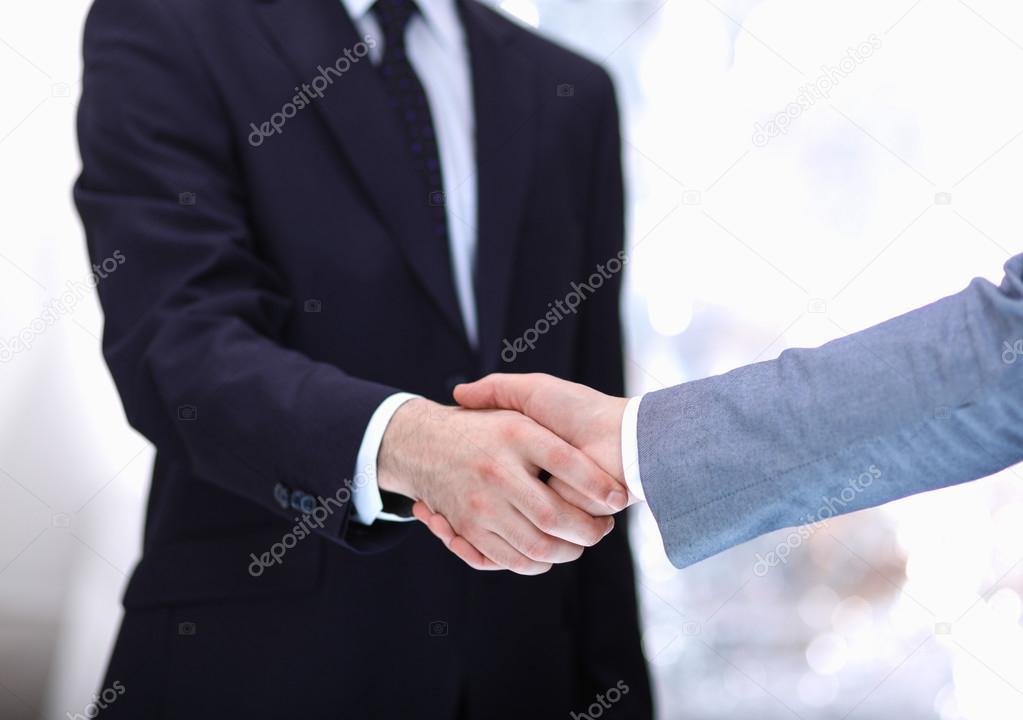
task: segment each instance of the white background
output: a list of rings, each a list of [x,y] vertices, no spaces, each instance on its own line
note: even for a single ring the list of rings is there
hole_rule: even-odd
[[[812,346],[959,290],[975,275],[998,280],[1004,260],[1021,249],[1023,5],[1005,0],[633,0],[590,2],[508,0],[505,10],[611,67],[619,87],[630,200],[630,248],[625,314],[630,392],[642,392],[774,356],[788,346]],[[1023,569],[1023,496],[1018,469],[994,478],[830,522],[799,543],[784,564],[758,575],[755,560],[787,540],[788,532],[755,541],[681,572],[668,566],[649,516],[640,510],[634,536],[644,614],[644,638],[663,718],[1023,718]],[[128,427],[98,349],[103,318],[91,293],[0,368],[0,716],[57,718],[83,711],[99,685],[118,619],[118,599],[138,551],[152,450]],[[88,3],[8,0],[0,7],[0,337],[7,341],[38,317],[47,303],[90,272],[69,190],[79,167],[73,128],[80,72],[80,33]],[[754,143],[754,126],[772,120],[849,51],[874,36],[880,46],[762,148]]]

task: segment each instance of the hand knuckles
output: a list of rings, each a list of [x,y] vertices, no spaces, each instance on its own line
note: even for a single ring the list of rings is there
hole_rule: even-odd
[[[469,510],[477,517],[487,514],[490,509],[490,500],[486,494],[478,492],[470,492],[466,497],[466,504]]]
[[[583,475],[584,481],[587,486],[595,491],[609,492],[613,489],[615,484],[612,478],[596,467],[588,469]]]
[[[546,537],[539,537],[526,544],[526,555],[535,560],[552,560],[555,550],[555,543]]]
[[[516,442],[521,436],[522,431],[519,422],[509,421],[501,425],[499,433],[502,439],[507,442]]]
[[[479,461],[476,468],[476,471],[480,478],[489,483],[495,483],[500,481],[503,476],[503,470],[498,462],[490,458],[484,458]]]
[[[556,529],[560,524],[560,515],[555,509],[549,506],[542,506],[536,509],[535,520],[538,528],[546,532]]]
[[[547,453],[547,464],[555,468],[563,468],[570,467],[574,464],[575,458],[575,451],[571,448],[559,444],[550,448]]]

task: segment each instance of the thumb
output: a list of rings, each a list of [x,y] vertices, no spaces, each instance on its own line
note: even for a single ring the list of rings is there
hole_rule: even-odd
[[[506,374],[494,373],[472,383],[458,385],[454,390],[454,398],[461,406],[471,409],[489,409],[496,408],[522,411],[528,398],[532,382],[538,375]]]

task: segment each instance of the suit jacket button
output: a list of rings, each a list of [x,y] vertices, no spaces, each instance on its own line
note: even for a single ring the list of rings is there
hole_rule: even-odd
[[[287,509],[289,506],[289,493],[287,488],[279,482],[274,487],[273,491],[275,500],[282,509]]]
[[[311,514],[316,507],[316,502],[314,497],[308,494],[304,494],[300,501],[300,509],[305,514]]]

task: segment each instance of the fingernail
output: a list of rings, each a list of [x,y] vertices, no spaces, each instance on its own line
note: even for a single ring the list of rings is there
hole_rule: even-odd
[[[628,498],[626,494],[619,490],[614,490],[606,497],[606,503],[610,508],[616,512],[625,508],[628,502]]]
[[[604,538],[605,537],[614,529],[615,525],[615,521],[613,517],[609,517],[610,522],[609,525],[607,529],[604,534]]]

